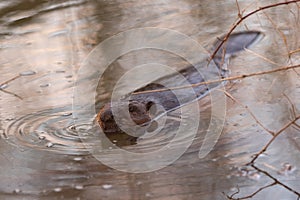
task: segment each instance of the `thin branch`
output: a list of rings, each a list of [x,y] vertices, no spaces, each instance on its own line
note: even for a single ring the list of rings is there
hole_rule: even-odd
[[[210,63],[213,58],[214,58],[216,54],[224,43],[226,41],[227,41],[232,32],[234,31],[237,26],[247,18],[254,14],[259,12],[273,7],[277,7],[283,5],[288,5],[288,4],[300,2],[300,0],[293,0],[291,1],[287,1],[274,4],[265,6],[264,7],[260,7],[257,9],[240,18],[232,27],[228,32],[227,34],[212,54],[209,61]]]
[[[297,68],[300,68],[300,63],[299,65],[287,66],[283,66],[285,67],[269,70],[260,72],[256,72],[249,74],[245,74],[231,77],[221,78],[223,79],[214,80],[193,84],[182,86],[168,88],[153,90],[149,90],[138,92],[134,92],[132,93],[133,95],[149,93],[162,92],[170,90],[175,90],[182,89],[204,85],[215,83],[219,83],[219,82],[236,80],[246,78],[255,76],[268,74],[277,72],[284,71]]]
[[[278,33],[282,39],[284,44],[287,51],[288,54],[290,51],[288,45],[287,40],[284,34],[278,27],[276,24],[269,15],[264,12],[263,13],[270,22],[274,28]],[[290,59],[290,56],[289,57]]]
[[[241,18],[242,18],[242,14],[240,8],[238,1],[239,0],[236,0],[236,4],[238,11],[238,17]]]
[[[290,55],[300,52],[300,47],[299,49],[292,50],[289,52],[289,56]]]
[[[299,126],[296,122],[292,125],[296,126],[296,129],[297,127],[300,131],[300,124]]]
[[[229,196],[227,196],[228,199],[233,200],[240,200],[253,198],[254,196],[263,190],[269,187],[276,185],[276,182],[274,182],[272,183],[267,185],[260,188],[251,194],[247,196],[239,198],[233,198],[233,196],[238,193],[234,193],[234,195]]]
[[[296,121],[300,119],[300,116],[297,116],[296,118],[285,125],[277,132],[276,132],[271,140],[256,154],[255,155],[253,158],[247,165],[253,165],[253,164],[258,157],[265,152],[268,148],[279,135],[290,126],[296,122]]]
[[[21,77],[22,76],[18,75],[0,84],[0,87],[9,83]]]
[[[12,92],[2,89],[0,89],[0,91],[1,91],[5,93],[9,94],[16,97],[16,98],[20,98],[18,99],[22,100],[24,99],[20,96]]]
[[[223,91],[227,97],[228,97],[233,100],[233,101],[237,103],[241,106],[247,110],[247,111],[252,117],[256,122],[258,124],[267,132],[271,134],[273,137],[275,133],[267,128],[258,120],[254,114],[248,107],[248,106],[243,105],[242,103],[235,98],[229,93],[227,91]]]
[[[240,193],[240,189],[238,185],[237,187],[237,191],[230,195],[231,196],[225,195],[228,199],[232,199],[235,195]],[[223,194],[224,194],[224,193],[223,192]]]
[[[6,90],[5,91],[2,87],[7,84],[21,77],[21,75],[18,75],[0,84],[0,91],[4,92],[5,93],[9,94],[18,98],[22,100],[24,99],[20,96],[12,92],[10,92]]]
[[[293,189],[281,182],[279,180],[275,178],[270,174],[268,172],[261,169],[257,167],[253,164],[251,166],[259,172],[263,173],[264,174],[270,178],[277,184],[292,192],[298,196],[299,197],[300,197],[300,193]]]
[[[277,66],[281,66],[281,65],[269,59],[264,56],[257,53],[249,49],[245,48],[244,50],[247,52],[248,52],[255,55],[256,56],[268,62],[269,63],[270,63]]]
[[[283,94],[288,101],[292,109],[293,118],[297,117],[296,116],[296,110],[295,106],[292,102],[290,98],[284,93]]]

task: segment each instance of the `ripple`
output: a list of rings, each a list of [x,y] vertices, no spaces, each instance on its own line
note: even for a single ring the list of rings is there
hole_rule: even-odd
[[[3,136],[8,142],[21,148],[26,147],[32,148],[37,150],[41,150],[54,151],[59,153],[68,154],[78,154],[80,155],[89,152],[82,140],[83,139],[85,143],[89,141],[88,138],[94,134],[93,129],[96,127],[92,124],[85,124],[74,126],[71,109],[71,107],[63,107],[61,108],[57,108],[44,110],[27,115],[14,120],[9,124],[4,132]],[[83,138],[84,136],[85,134],[87,138]]]

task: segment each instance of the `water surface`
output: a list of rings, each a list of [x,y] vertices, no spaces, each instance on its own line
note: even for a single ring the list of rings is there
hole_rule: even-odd
[[[18,95],[20,98],[0,91],[0,161],[0,199],[7,199],[226,199],[226,195],[241,190],[235,197],[244,197],[273,182],[265,175],[245,165],[272,137],[258,125],[247,110],[231,100],[227,99],[225,127],[215,147],[205,158],[199,159],[198,154],[211,114],[210,96],[198,102],[201,108],[200,130],[193,143],[181,157],[170,165],[157,171],[141,174],[122,172],[106,166],[97,160],[91,153],[91,147],[95,144],[93,139],[101,134],[99,127],[93,125],[93,118],[86,119],[91,123],[74,124],[73,110],[74,86],[80,68],[89,54],[99,43],[113,35],[133,28],[150,27],[168,28],[183,33],[198,42],[208,51],[216,38],[227,32],[237,19],[237,10],[236,1],[225,1],[219,2],[187,0],[181,1],[162,0],[150,1],[50,1],[23,1],[15,0],[0,2],[0,59],[1,83],[20,74],[23,75],[1,88]],[[237,27],[237,31],[246,30],[258,30],[264,33],[265,37],[249,51],[241,54],[232,60],[229,67],[232,76],[270,69],[291,63],[296,64],[300,62],[299,51],[288,58],[288,52],[299,49],[299,8],[292,4],[267,10],[249,18]],[[271,130],[276,131],[293,119],[292,106],[283,94],[289,97],[299,115],[299,70],[259,76],[228,83],[225,89],[240,102],[248,107],[262,124]],[[295,191],[300,192],[299,175],[299,125],[289,127],[274,142],[265,154],[258,159],[255,164]],[[145,50],[138,52],[131,52],[121,57],[109,67],[97,90],[96,109],[108,102],[114,85],[122,75],[137,66],[152,61],[180,69],[188,63],[176,55],[156,50]],[[279,185],[275,185],[260,192],[252,199],[298,199],[294,193]],[[150,151],[165,144],[168,139],[168,135],[153,146],[153,142],[141,141],[140,146],[123,147],[133,151]],[[250,1],[242,1],[239,8],[247,12],[275,1],[254,2]],[[76,84],[88,84],[96,78],[91,75]],[[148,75],[142,72],[134,74],[136,78],[141,80]],[[169,119],[176,124],[178,113]],[[82,91],[82,97],[87,93],[91,91]]]

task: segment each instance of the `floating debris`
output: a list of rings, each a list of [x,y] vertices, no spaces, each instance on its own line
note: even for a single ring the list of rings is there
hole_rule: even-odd
[[[41,140],[45,140],[46,137],[44,135],[40,135],[38,138]]]
[[[53,191],[57,192],[61,192],[62,190],[62,188],[58,187],[53,189],[55,190]]]
[[[41,84],[40,87],[42,88],[49,87],[51,85],[48,83],[44,83],[46,84]]]
[[[49,144],[48,142],[46,146],[49,148],[53,147],[55,145],[53,143],[49,142]]]
[[[286,175],[290,174],[296,170],[296,167],[293,166],[289,163],[284,163],[283,162],[282,167],[278,172],[278,174],[285,175]]]
[[[237,177],[246,177],[253,180],[258,180],[262,177],[261,176],[259,172],[248,167],[238,167],[236,168],[237,172],[236,170],[232,175],[233,175]]]
[[[65,73],[67,71],[63,70],[56,70],[55,73]],[[58,63],[56,64],[63,64],[60,62]]]
[[[65,76],[65,78],[72,78],[74,76],[72,75],[69,75]]]
[[[61,115],[65,117],[67,116],[71,116],[73,114],[71,113],[65,113]]]
[[[23,76],[29,76],[34,75],[37,73],[35,71],[29,70],[27,71],[22,72],[18,75]]]

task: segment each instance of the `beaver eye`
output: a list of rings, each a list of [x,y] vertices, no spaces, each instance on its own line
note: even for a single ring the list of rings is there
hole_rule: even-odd
[[[137,110],[137,107],[132,105],[129,105],[129,112],[133,112]]]
[[[107,122],[114,119],[113,115],[111,114],[105,114],[101,117],[104,122]]]
[[[147,112],[154,104],[155,106],[155,103],[151,101],[150,101],[148,102],[147,102],[146,106]]]

